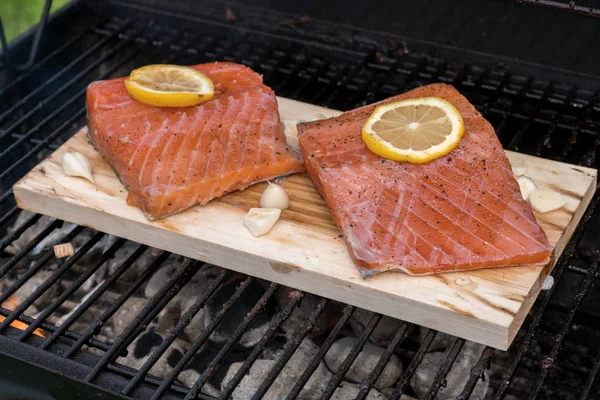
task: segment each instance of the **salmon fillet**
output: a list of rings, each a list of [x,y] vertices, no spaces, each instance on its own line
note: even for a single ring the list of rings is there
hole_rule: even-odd
[[[324,120],[299,124],[299,140],[306,167],[319,192],[326,202],[333,218],[343,234],[351,255],[364,277],[391,270],[400,270],[412,275],[418,275],[492,267],[546,264],[552,251],[545,234],[536,221],[529,205],[522,197],[508,160],[490,124],[454,87],[444,84],[433,84]],[[368,150],[361,138],[361,128],[376,106],[383,103],[426,96],[440,97],[452,103],[464,118],[465,132],[458,146],[447,155],[424,164],[414,164],[384,159]]]
[[[177,108],[163,108],[146,105],[135,100],[128,94],[122,78],[91,83],[87,90],[87,107],[91,141],[116,172],[129,192],[127,202],[141,209],[149,219],[159,219],[199,204],[203,205],[225,193],[244,188],[254,183],[303,170],[300,155],[288,148],[281,125],[276,97],[271,89],[263,84],[261,76],[245,66],[226,62],[197,65],[193,67],[210,77],[215,85],[215,96],[209,101],[193,107]]]

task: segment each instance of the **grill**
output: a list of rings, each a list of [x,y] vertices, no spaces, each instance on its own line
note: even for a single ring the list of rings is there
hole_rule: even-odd
[[[457,87],[494,126],[504,148],[584,166],[599,167],[600,126],[599,77],[582,72],[515,59],[421,39],[413,39],[240,4],[167,2],[117,1],[76,1],[12,43],[0,60],[0,311],[0,380],[5,395],[23,398],[106,398],[171,399],[279,398],[506,399],[536,398],[587,399],[600,398],[600,323],[598,277],[600,216],[596,211],[597,193],[552,274],[555,283],[541,294],[507,353],[275,284],[232,272],[41,215],[19,212],[10,186],[86,124],[84,91],[91,81],[124,75],[143,64],[170,62],[186,64],[223,60],[244,63],[259,72],[278,95],[345,111],[432,82],[447,82]],[[73,242],[77,253],[66,259],[55,259],[52,244]],[[359,374],[355,360],[367,367]]]
[[[600,17],[600,11],[594,1],[586,1],[588,2],[577,0],[562,1],[546,0],[519,0],[518,2],[523,4],[536,5],[549,8],[581,14],[593,17]]]

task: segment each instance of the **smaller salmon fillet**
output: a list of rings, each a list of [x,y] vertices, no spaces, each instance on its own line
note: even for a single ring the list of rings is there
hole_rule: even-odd
[[[280,120],[276,98],[272,90],[263,84],[261,76],[245,66],[233,63],[221,62],[192,66],[212,79],[216,93],[211,100],[193,107],[177,108],[162,108],[150,106],[134,100],[128,93],[123,82],[124,78],[94,82],[87,88],[87,107],[91,141],[116,172],[129,192],[127,202],[141,209],[149,220],[159,219],[182,211],[197,204],[202,205],[229,192],[244,188],[254,183],[304,170],[300,155],[287,146]]]
[[[535,219],[529,203],[523,199],[507,158],[492,126],[454,87],[443,84],[433,84],[324,120],[299,124],[299,140],[306,167],[319,192],[326,202],[333,218],[343,234],[352,257],[365,278],[385,271],[396,270],[416,275],[494,267],[544,264],[548,262],[552,251],[545,234]],[[362,127],[377,105],[407,99],[429,96],[440,97],[452,103],[463,116],[465,132],[458,146],[447,155],[424,164],[417,164],[387,160],[371,152],[360,138]]]

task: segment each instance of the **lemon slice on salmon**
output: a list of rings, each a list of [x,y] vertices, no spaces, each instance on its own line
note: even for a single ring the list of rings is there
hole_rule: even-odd
[[[214,94],[214,85],[210,78],[197,70],[189,67],[167,64],[155,64],[145,66],[132,71],[128,79],[124,81],[128,93],[136,100],[149,105],[161,107],[186,107],[196,105],[211,99]]]
[[[460,112],[449,102],[443,99],[435,97],[424,97],[404,100],[381,105],[376,108],[363,126],[362,137],[367,147],[374,153],[384,158],[397,161],[407,161],[413,163],[424,163],[435,159],[447,154],[457,146],[464,133],[464,123]]]

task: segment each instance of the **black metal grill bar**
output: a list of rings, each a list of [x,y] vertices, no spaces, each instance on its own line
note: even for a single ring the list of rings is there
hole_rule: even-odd
[[[486,115],[486,114],[490,113],[493,105],[497,104],[501,94],[503,93],[505,89],[508,85],[512,76],[512,74],[508,72],[504,72],[503,77],[498,86],[490,97],[490,101],[483,105],[482,114]],[[497,136],[501,136],[499,132],[497,132]],[[498,131],[498,129],[495,130]]]
[[[563,161],[567,157],[571,150],[573,145],[576,141],[577,134],[584,131],[583,127],[585,120],[593,109],[598,104],[598,100],[600,95],[600,91],[597,91],[587,104],[582,112],[578,115],[577,119],[571,128],[574,128],[563,149],[557,157],[557,160]],[[557,127],[564,129],[561,124],[557,124]]]
[[[485,371],[489,368],[491,359],[494,354],[494,349],[490,347],[486,347],[483,351],[478,361],[471,371],[469,378],[466,383],[461,394],[457,398],[457,400],[465,400],[469,399],[475,387],[480,379],[485,379]]]
[[[555,284],[541,296],[541,302],[538,309],[535,313],[525,336],[519,345],[518,350],[509,367],[502,376],[501,384],[496,393],[495,399],[500,400],[504,398],[516,371],[521,362],[527,353],[530,347],[545,310],[549,302],[561,279],[566,268],[576,251],[577,245],[581,236],[597,205],[600,198],[597,191],[595,196],[583,216],[571,240],[566,247],[553,271]]]
[[[113,257],[116,252],[125,244],[126,240],[119,238],[112,246],[101,255],[94,264],[93,264],[82,274],[64,291],[60,295],[52,304],[45,308],[20,336],[16,339],[23,342],[40,324],[44,323],[48,317],[62,305],[66,299],[74,293],[108,260]]]
[[[277,93],[278,92],[282,91],[285,86],[289,83],[291,78],[297,77],[299,73],[305,69],[308,63],[308,58],[305,58],[301,61],[296,63],[295,67],[287,74],[287,78],[283,80],[275,82],[273,86],[273,91]]]
[[[423,400],[433,400],[437,394],[437,393],[445,381],[446,377],[453,365],[465,342],[465,340],[460,338],[455,338],[452,346],[446,358],[440,366],[436,375],[428,392],[425,396]]]
[[[369,337],[383,316],[376,313],[365,327],[361,335],[346,357],[345,359],[328,383],[321,399],[330,399],[339,385],[354,361],[355,361]]]
[[[0,305],[4,302],[12,295],[26,282],[45,265],[48,261],[54,257],[54,253],[53,249],[48,249],[38,261],[31,266],[17,279],[6,289],[0,295]],[[76,226],[73,230],[64,237],[61,241],[70,241],[80,233],[85,228],[81,226]]]
[[[63,223],[59,220],[54,220],[45,227],[33,240],[29,242],[16,254],[7,261],[0,269],[0,279],[4,277],[8,271],[12,268],[47,236],[55,229]]]
[[[39,86],[20,99],[8,109],[0,115],[0,124],[4,122],[8,116],[15,115],[18,108],[25,105],[29,100],[67,73],[72,68],[92,54],[98,49],[117,36],[117,31],[110,36],[103,38],[77,57],[66,66]],[[106,57],[101,57],[87,67],[70,80],[59,89],[43,100],[33,109],[28,112],[11,126],[4,131],[11,132],[17,126],[28,119],[33,113],[51,101],[66,90],[72,85],[80,79],[93,68],[100,64]],[[5,153],[0,153],[1,158]],[[3,137],[0,134],[0,139]]]
[[[526,82],[521,87],[510,107],[506,110],[495,109],[493,106],[497,104],[497,100],[502,93],[501,87],[495,92],[496,96],[494,101],[489,103],[491,104],[488,107],[489,112],[494,112],[497,110],[499,114],[503,117],[499,124],[496,126],[496,130],[497,136],[502,137],[503,135],[503,130],[509,117],[514,116],[515,114],[516,107],[523,102],[533,83],[533,78],[528,78]],[[507,72],[506,77],[507,83],[515,76]]]
[[[271,386],[286,364],[292,356],[304,338],[313,328],[317,319],[326,307],[329,301],[326,299],[321,299],[315,308],[315,309],[305,321],[294,336],[292,340],[286,347],[281,355],[262,382],[256,392],[254,393],[253,398],[262,398]]]
[[[88,374],[85,379],[86,382],[92,382],[109,361],[113,361],[142,331],[146,329],[147,325],[177,294],[185,285],[198,271],[198,261],[194,261],[187,259],[177,270],[165,285],[163,285],[160,289],[136,316],[120,335],[110,348]]]
[[[363,57],[361,61],[350,73],[343,74],[337,76],[338,88],[343,87],[347,87],[352,79],[356,77],[357,73],[361,70],[366,69],[366,65],[368,62],[367,58]],[[339,89],[335,88],[337,89],[332,90],[330,94],[325,98],[323,102],[325,106],[329,107],[333,104],[335,99],[339,92]]]
[[[0,179],[4,179],[10,175],[14,170],[28,160],[37,153],[52,140],[62,132],[72,126],[73,123],[84,116],[86,110],[83,108],[76,112],[51,133],[48,135],[30,150],[13,163],[12,165],[4,170],[0,174]],[[29,136],[35,132],[52,118],[54,116],[49,116],[42,121],[26,134],[12,144],[7,151],[11,150],[14,154],[13,146],[15,147],[20,144],[24,143],[29,137]],[[72,104],[78,97],[74,97],[62,106],[61,105],[61,110]],[[6,193],[12,193],[12,187],[9,192]]]
[[[88,297],[86,301],[77,308],[53,333],[53,334],[40,345],[40,349],[46,349],[72,325],[109,287],[113,283],[146,251],[147,247],[142,245],[137,248],[119,267],[110,277],[105,280],[103,284],[99,287]]]
[[[534,149],[534,155],[541,156],[545,146],[549,143],[552,136],[559,124],[563,119],[565,115],[565,112],[569,104],[576,95],[576,87],[574,86],[569,90],[568,94],[562,103],[558,111],[554,115],[551,120],[548,128],[545,133],[540,139],[536,145]],[[578,123],[583,116],[580,112],[579,116]],[[575,130],[572,134],[578,134]],[[577,123],[573,124],[577,127]]]
[[[550,82],[546,87],[544,93],[536,104],[535,108],[529,115],[524,125],[518,131],[510,142],[508,148],[514,151],[519,151],[519,146],[526,133],[530,128],[539,114],[542,109],[542,105],[547,101],[549,96],[551,93],[554,86],[554,82]]]
[[[34,224],[41,218],[41,214],[34,214],[22,224],[13,231],[9,233],[3,238],[0,241],[0,251],[2,251],[12,242],[21,236],[22,233]]]
[[[167,390],[183,369],[191,360],[215,329],[228,312],[239,299],[253,279],[252,277],[248,277],[239,285],[235,293],[225,302],[220,310],[215,315],[208,326],[201,332],[192,345],[179,361],[157,389],[150,400],[156,400],[161,397],[165,390]]]
[[[86,340],[90,339],[114,314],[137,289],[166,261],[170,254],[166,252],[162,252],[136,280],[133,284],[130,285],[112,305],[103,312],[101,316],[95,319],[81,336],[64,354],[64,358],[71,358],[84,345]],[[146,250],[146,246],[142,246],[135,251],[140,255],[132,254],[117,271],[96,290],[92,296],[97,298],[105,292],[111,284],[119,278],[136,260]],[[79,307],[85,312],[93,302],[88,299],[84,304]],[[66,321],[63,325],[71,324],[71,321]]]
[[[570,271],[580,275],[585,275],[587,272],[587,268],[584,268],[569,264],[567,268]],[[596,273],[596,278],[600,278],[600,271]]]
[[[584,389],[581,399],[585,400],[589,399],[592,394],[593,387],[598,375],[598,373],[600,370],[600,352],[598,352],[589,376]]]
[[[429,330],[418,350],[412,359],[409,365],[404,372],[389,400],[398,400],[402,395],[406,387],[409,383],[411,378],[418,367],[429,348],[436,336],[437,332],[433,330]]]
[[[54,271],[50,277],[49,277],[21,302],[14,310],[12,314],[5,318],[5,319],[0,325],[0,333],[2,333],[6,328],[8,326],[31,305],[44,293],[67,271],[85,254],[98,242],[104,237],[104,233],[98,232],[93,236],[72,256],[65,261],[62,266]]]
[[[105,366],[106,371],[113,372],[125,377],[129,378],[133,378],[137,372],[137,369],[121,364],[114,362],[110,362]],[[147,374],[144,378],[144,382],[148,383],[154,386],[159,386],[162,381],[162,379],[151,374]],[[170,388],[172,391],[183,395],[187,393],[189,389],[185,386],[178,382],[175,382]],[[212,397],[211,400],[215,400]]]
[[[237,32],[239,34],[255,34],[263,41],[269,39],[275,41],[289,41],[290,37],[283,34],[267,32],[249,27],[242,27],[242,26],[214,20],[195,15],[180,12],[154,8],[153,7],[140,4],[133,4],[129,2],[121,0],[111,0],[112,3],[124,8],[157,14],[167,17],[172,17],[191,22],[199,23],[206,26],[214,26]],[[357,51],[341,47],[333,46],[323,42],[318,42],[298,39],[293,40],[299,44],[305,44],[310,46],[319,48],[326,51],[333,51],[337,53],[343,53],[347,55],[361,55],[364,53]]]
[[[394,353],[395,349],[404,339],[408,331],[412,325],[408,323],[404,322],[401,327],[390,342],[385,351],[380,358],[378,362],[367,378],[362,381],[359,385],[359,393],[355,400],[364,400],[375,383],[381,374]]]
[[[252,352],[246,359],[240,368],[227,384],[225,388],[221,392],[219,396],[219,400],[224,400],[228,398],[262,352],[267,344],[272,338],[285,320],[290,316],[294,309],[304,297],[304,293],[294,289],[289,295],[290,300],[287,304],[285,308],[274,317],[269,325],[268,329],[260,340],[255,346]]]
[[[181,333],[191,322],[200,309],[204,307],[207,301],[220,286],[220,284],[232,274],[226,270],[222,270],[216,279],[212,281],[205,291],[199,295],[193,305],[182,315],[174,329],[167,335],[160,345],[137,372],[133,378],[129,381],[127,385],[120,393],[124,395],[129,395],[141,379],[145,377],[148,372]]]
[[[522,4],[540,6],[548,8],[580,14],[592,17],[600,17],[600,9],[592,7],[577,5],[576,2],[580,0],[574,0],[562,2],[555,0],[513,0],[518,4]]]
[[[7,85],[4,88],[0,89],[0,98],[5,95],[8,91],[24,80],[27,77],[37,70],[42,67],[50,60],[75,43],[79,42],[85,35],[91,33],[91,28],[74,36],[68,40],[58,47],[53,51],[38,62],[31,68],[25,71]]]
[[[324,72],[328,66],[325,62],[316,72],[312,74],[310,78],[307,79],[295,89],[290,97],[295,99],[299,98],[300,94],[311,84],[317,82]],[[314,96],[315,99],[318,98],[320,93],[316,93]]]
[[[4,204],[8,199],[13,199],[13,190],[11,187],[10,189],[5,191],[3,195],[0,196],[0,205]]]
[[[565,323],[559,334],[555,336],[554,344],[549,355],[542,361],[542,369],[533,392],[530,398],[535,400],[539,396],[542,388],[549,374],[555,366],[556,359],[561,348],[562,344],[572,325],[574,317],[580,307],[581,303],[588,293],[594,282],[595,276],[600,260],[600,250],[596,255],[584,279],[573,298],[573,303],[571,306]]]
[[[28,142],[35,145],[40,143],[43,142],[43,139],[31,138],[27,138]],[[16,139],[20,139],[25,135],[18,133],[12,133],[11,136],[12,137]],[[48,144],[48,148],[53,150],[57,150],[60,146],[56,144]]]
[[[246,314],[244,318],[230,338],[208,365],[189,391],[185,398],[187,400],[196,399],[198,396],[201,388],[205,385],[208,380],[220,367],[226,356],[230,353],[234,346],[242,336],[247,328],[254,319],[264,308],[279,286],[277,283],[271,283],[263,295],[255,304],[251,311]]]
[[[17,213],[21,211],[19,208],[15,206],[16,207],[11,208],[7,213],[0,218],[0,227],[1,227],[8,223],[9,219],[10,220],[17,215]],[[0,199],[0,204],[2,204],[2,202]]]
[[[0,154],[0,158],[4,157],[12,151],[48,122],[68,107],[80,100],[81,97],[86,94],[87,86],[79,91],[67,101],[57,108],[33,128],[31,129],[19,139],[14,142]],[[18,163],[29,158],[41,148],[42,144],[46,144],[55,137],[58,133],[67,127],[84,114],[86,110],[84,107],[36,146],[25,155],[19,159]],[[117,54],[118,50],[128,43],[127,41],[121,41],[114,47],[80,73],[79,75],[83,76],[91,70],[101,64],[105,59]],[[122,58],[120,61],[113,63],[111,68],[105,73],[101,75],[98,79],[103,79],[109,76],[121,65],[132,58],[137,53],[137,48],[127,56]],[[16,126],[25,120],[38,109],[42,107],[54,97],[58,92],[58,90],[54,95],[42,101],[23,117],[9,128],[6,129],[8,133]],[[12,164],[14,165],[0,175],[1,180],[18,164]],[[61,90],[67,87],[65,84]],[[73,84],[70,81],[68,85]]]
[[[296,398],[304,386],[308,381],[323,359],[324,356],[337,338],[339,334],[352,315],[356,308],[347,304],[342,311],[342,315],[326,339],[320,347],[318,351],[312,358],[302,374],[291,390],[285,400],[292,400]]]
[[[394,73],[396,73],[397,69],[401,67],[402,59],[398,58],[393,65],[387,68],[387,72],[377,79],[373,81],[369,82],[365,82],[361,89],[366,91],[366,92],[362,100],[363,103],[368,104],[373,103],[376,99],[376,95],[383,86]],[[377,53],[373,53],[369,55],[368,54],[367,59],[374,59],[378,57]],[[361,93],[361,90],[357,91]]]
[[[106,343],[96,340],[91,340],[89,343],[90,346],[105,351],[110,347]],[[37,321],[37,319],[30,317],[26,315],[22,314],[15,319],[25,324],[31,324]],[[37,327],[51,333],[55,332],[58,328],[56,326],[48,323],[42,323]],[[73,340],[77,340],[80,336],[78,333],[70,331],[64,331],[63,337]],[[0,315],[5,317],[11,314],[12,310],[0,307]]]

